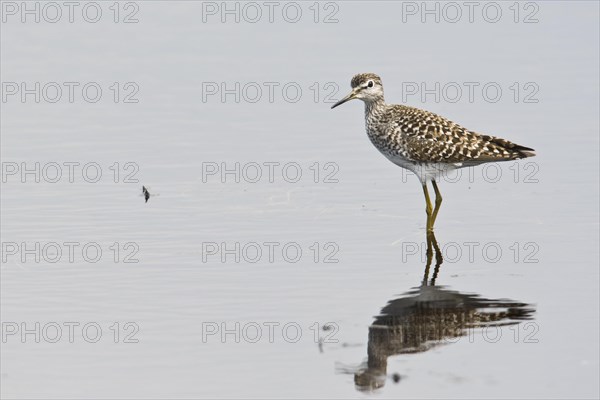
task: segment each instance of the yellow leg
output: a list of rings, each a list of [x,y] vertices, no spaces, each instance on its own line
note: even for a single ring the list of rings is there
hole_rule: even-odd
[[[435,203],[435,207],[433,211],[431,226],[433,227],[434,224],[436,219],[443,199],[439,190],[437,184],[435,180],[432,180],[432,184],[436,195]]]
[[[432,231],[433,229],[432,216],[432,207],[430,198],[427,187],[426,182],[423,185],[423,189],[426,202],[426,207],[427,221],[426,225],[427,227],[427,231]]]

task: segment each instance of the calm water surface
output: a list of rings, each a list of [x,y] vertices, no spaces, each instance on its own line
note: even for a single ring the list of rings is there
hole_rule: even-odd
[[[10,15],[1,28],[2,82],[33,83],[95,82],[104,90],[100,101],[91,104],[80,96],[54,103],[10,96],[2,103],[1,152],[4,173],[1,200],[3,256],[1,272],[1,396],[8,398],[195,398],[211,397],[452,398],[555,397],[597,398],[599,394],[598,151],[598,3],[592,2],[537,2],[536,23],[515,23],[510,5],[502,3],[503,18],[492,24],[476,14],[474,23],[422,22],[399,2],[340,2],[332,9],[319,2],[319,21],[334,10],[337,23],[315,23],[312,3],[300,3],[303,18],[295,25],[275,16],[275,22],[220,22],[219,13],[202,22],[202,2],[137,1],[137,24],[114,23],[110,4],[104,2],[101,22],[22,23]],[[508,138],[537,150],[537,158],[463,172],[440,182],[444,202],[436,226],[436,242],[426,240],[424,204],[418,181],[380,156],[364,134],[363,105],[356,101],[330,111],[331,100],[345,96],[352,74],[372,70],[382,76],[388,102],[403,102],[437,112],[477,131]],[[71,183],[64,162],[93,163],[103,172],[97,183],[88,183],[78,168]],[[240,95],[207,95],[224,81],[229,89],[240,83]],[[21,169],[36,164],[47,168],[38,183]],[[421,82],[433,89],[440,82],[439,101],[431,94],[422,101]],[[52,184],[52,162],[62,165],[63,178]],[[153,196],[144,204],[141,187],[147,186]],[[72,263],[65,243],[76,242]],[[502,90],[497,102],[489,101],[496,87]],[[519,21],[535,10],[520,8]],[[296,87],[303,90],[297,101],[290,100]],[[224,167],[234,171],[238,162],[240,173],[221,174]],[[39,256],[23,254],[23,243]],[[256,86],[262,88],[262,97],[254,102]],[[474,89],[472,102],[468,97],[469,81]],[[122,8],[119,19],[133,11]],[[268,82],[275,88],[270,102]]]

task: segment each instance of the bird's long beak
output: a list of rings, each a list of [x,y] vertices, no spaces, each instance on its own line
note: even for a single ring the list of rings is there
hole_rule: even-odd
[[[351,93],[350,93],[346,96],[333,105],[331,108],[332,109],[342,104],[355,98],[356,98],[357,92],[356,88],[355,90],[354,88]]]

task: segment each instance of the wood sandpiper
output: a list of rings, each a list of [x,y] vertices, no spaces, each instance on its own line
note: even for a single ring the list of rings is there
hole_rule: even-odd
[[[483,163],[515,160],[535,156],[533,149],[513,143],[505,139],[476,133],[434,113],[404,105],[390,105],[385,103],[381,77],[372,73],[363,73],[354,76],[351,81],[352,91],[330,108],[334,108],[350,100],[359,99],[365,103],[365,118],[367,135],[375,147],[393,163],[416,174],[421,181],[426,201],[427,231],[431,233],[442,201],[442,197],[435,180],[454,169],[478,165]],[[430,180],[436,195],[435,208],[432,207],[427,185]]]

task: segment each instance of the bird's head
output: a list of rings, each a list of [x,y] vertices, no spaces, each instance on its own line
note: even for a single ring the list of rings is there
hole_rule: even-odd
[[[334,108],[348,101],[355,99],[359,99],[367,103],[371,103],[381,101],[383,101],[384,97],[383,88],[381,79],[378,75],[371,73],[362,73],[354,76],[351,81],[352,91],[346,96],[332,106],[331,108]]]

